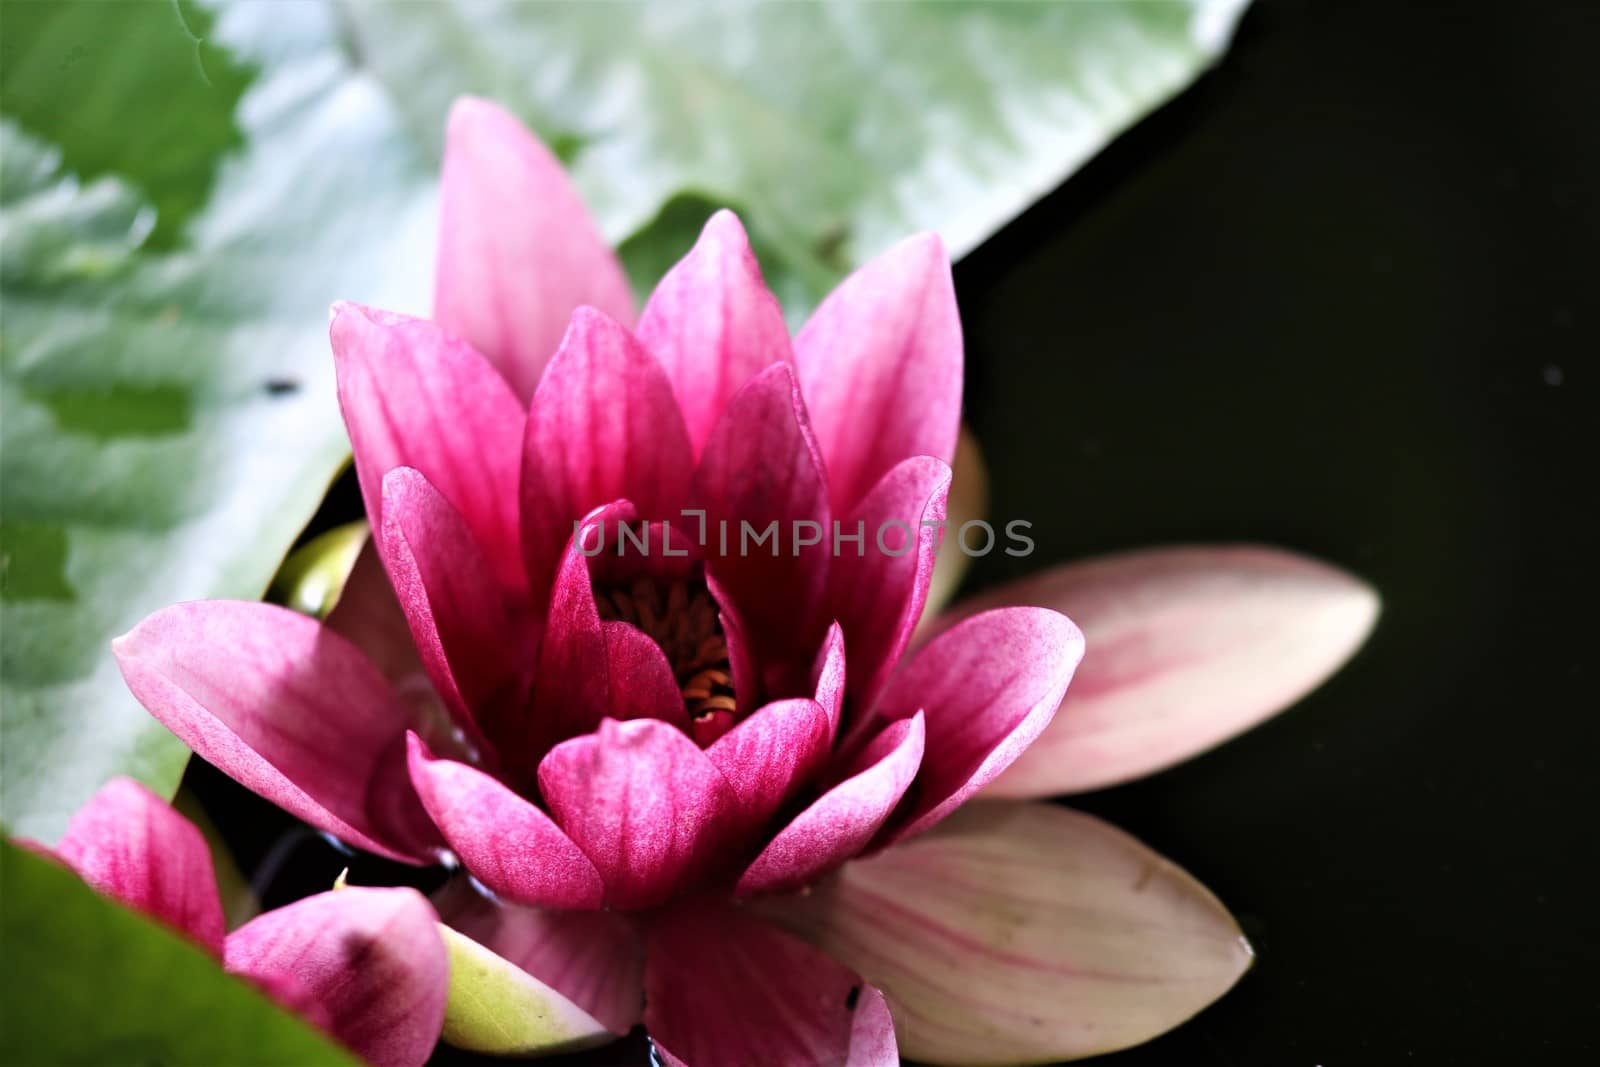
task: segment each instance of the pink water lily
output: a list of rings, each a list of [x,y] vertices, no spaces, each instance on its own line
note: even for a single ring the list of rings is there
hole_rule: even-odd
[[[1102,823],[1047,805],[993,801],[957,812],[983,788],[1032,797],[1143,773],[1214,743],[1309,689],[1357,644],[1371,620],[1371,594],[1341,573],[1284,555],[1191,553],[1054,576],[953,617],[908,651],[928,598],[961,410],[961,337],[947,260],[936,237],[912,237],[849,276],[792,339],[734,215],[719,212],[634,319],[624,277],[551,155],[497,107],[468,99],[451,114],[434,321],[340,304],[331,331],[344,413],[374,540],[326,625],[268,605],[220,601],[176,606],[151,616],[115,645],[125,678],[144,705],[206,759],[313,825],[387,857],[424,864],[450,852],[499,900],[449,907],[446,918],[619,1034],[642,1021],[666,1060],[687,1063],[1038,1062],[1126,1046],[1177,1024],[1229,988],[1250,959],[1232,919],[1194,880]],[[1080,602],[1116,635],[1113,673],[1097,678],[1089,728],[1050,726],[1084,649],[1081,632],[1058,608]],[[1084,733],[1087,755],[1007,775],[1035,739],[1063,748]],[[1211,687],[1191,711],[1172,697],[1194,678]],[[1226,681],[1247,673],[1243,702],[1228,703]],[[1223,560],[1236,583],[1199,581]],[[749,549],[742,526],[777,534]],[[1264,631],[1294,650],[1268,658]],[[1260,610],[1234,618],[1240,595]]]
[[[189,938],[220,961],[227,971],[251,981],[279,1003],[317,1025],[377,1067],[413,1067],[424,1063],[435,1045],[446,1003],[448,964],[431,905],[411,889],[355,889],[317,894],[255,918],[227,933],[210,851],[200,831],[166,802],[129,778],[109,781],[75,815],[52,854],[98,892],[142,912]]]

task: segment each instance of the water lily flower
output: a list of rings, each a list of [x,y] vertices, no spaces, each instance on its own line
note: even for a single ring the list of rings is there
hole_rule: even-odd
[[[163,800],[130,778],[108,781],[74,816],[55,850],[40,849],[66,865],[96,891],[162,922],[218,959],[228,972],[248,979],[283,1006],[315,1024],[377,1067],[415,1067],[424,1063],[436,1044],[445,1008],[449,968],[432,906],[416,890],[359,888],[315,895],[259,916],[227,933],[211,855],[201,831]]]
[[[1250,954],[1229,914],[1190,877],[1098,820],[1032,801],[967,803],[985,788],[1031,798],[1150,770],[1211,744],[1294,698],[1338,664],[1370,625],[1370,593],[1334,570],[1280,554],[1191,552],[1059,575],[956,613],[911,644],[929,597],[958,431],[963,353],[948,263],[937,237],[912,237],[851,274],[792,339],[735,216],[718,212],[635,318],[625,279],[553,157],[507,113],[470,99],[451,113],[434,320],[340,304],[330,327],[343,409],[373,536],[327,624],[268,605],[224,601],[179,605],[149,617],[114,646],[127,681],[143,705],[211,763],[306,821],[359,847],[414,864],[455,856],[497,902],[470,896],[440,908],[560,1018],[551,1046],[644,1026],[667,1063],[1041,1062],[1127,1046],[1174,1026],[1228,989]],[[1079,727],[1049,733],[1085,644],[1061,605],[1083,603],[1115,648]],[[1041,735],[1087,751],[1007,778]],[[1193,712],[1172,705],[1174,691],[1205,685]]]

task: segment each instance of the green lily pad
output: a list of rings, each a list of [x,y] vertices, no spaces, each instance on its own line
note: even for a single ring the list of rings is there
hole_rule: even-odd
[[[731,11],[720,5],[656,5],[627,8],[578,2],[527,4],[415,3],[401,0],[350,7],[352,44],[402,109],[418,137],[437,147],[449,101],[464,90],[492,97],[520,112],[563,154],[607,234],[629,236],[627,265],[642,292],[657,278],[661,247],[686,251],[697,225],[685,232],[679,199],[729,206],[742,212],[770,282],[790,312],[804,313],[851,267],[911,232],[937,229],[959,257],[1056,185],[1125,128],[1186,85],[1221,53],[1246,0],[1098,0],[1094,2],[757,4]]]
[[[0,810],[17,831],[48,840],[58,836],[71,812],[112,774],[129,773],[171,794],[188,751],[132,701],[109,654],[108,641],[165,603],[207,597],[258,597],[347,454],[326,340],[327,305],[338,296],[415,309],[425,305],[434,162],[418,154],[383,95],[364,83],[343,59],[331,10],[295,6],[295,18],[279,18],[275,4],[228,8],[213,29],[195,12],[181,25],[170,3],[6,5],[6,46],[27,60],[7,67],[0,131],[0,224],[4,229],[4,319],[0,326],[0,582],[0,730]],[[120,164],[121,154],[86,148],[121,133],[111,117],[132,128],[166,129],[168,111],[215,116],[218,75],[206,82],[190,35],[214,32],[240,44],[220,50],[257,75],[238,103],[222,106],[235,136],[213,136],[211,120],[197,124],[215,158],[174,175]],[[152,244],[157,208],[182,201],[162,183],[208,189],[202,209],[189,211],[171,248]],[[164,32],[177,42],[178,75],[168,69],[118,50]],[[101,176],[89,179],[67,169],[74,159]]]

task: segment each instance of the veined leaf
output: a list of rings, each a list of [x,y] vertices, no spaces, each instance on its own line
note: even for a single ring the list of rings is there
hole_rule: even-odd
[[[148,166],[118,169],[86,182],[64,170],[66,160],[117,161],[79,145],[113,136],[106,111],[137,128],[165,109],[210,114],[218,88],[191,59],[163,95],[138,93],[121,35],[143,41],[154,21],[190,52],[202,22],[178,23],[171,3],[7,5],[0,223],[4,233],[4,319],[0,326],[0,574],[2,581],[0,810],[18,832],[53,840],[72,811],[113,773],[128,773],[171,793],[188,752],[128,696],[109,653],[108,640],[165,603],[209,596],[258,597],[342,461],[348,446],[336,407],[326,329],[328,303],[338,296],[421,310],[432,227],[431,170],[399,127],[388,99],[344,61],[330,11],[297,5],[287,19],[271,3],[230,8],[214,29],[240,64],[261,70],[230,115],[238,138],[216,138],[214,167],[187,170],[179,185],[210,185],[204,209],[190,214],[173,249],[149,247],[155,206],[174,201]],[[63,147],[51,148],[17,126],[38,126],[32,104],[52,92],[64,97],[46,116]],[[20,82],[32,70],[44,87]]]

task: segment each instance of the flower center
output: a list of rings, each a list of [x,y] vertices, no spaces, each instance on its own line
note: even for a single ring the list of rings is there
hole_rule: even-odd
[[[601,620],[626,622],[646,634],[663,650],[680,689],[695,737],[704,743],[726,731],[736,722],[738,709],[733,683],[729,651],[716,604],[703,579],[696,573],[668,581],[638,576],[630,584],[595,589],[596,606]]]

